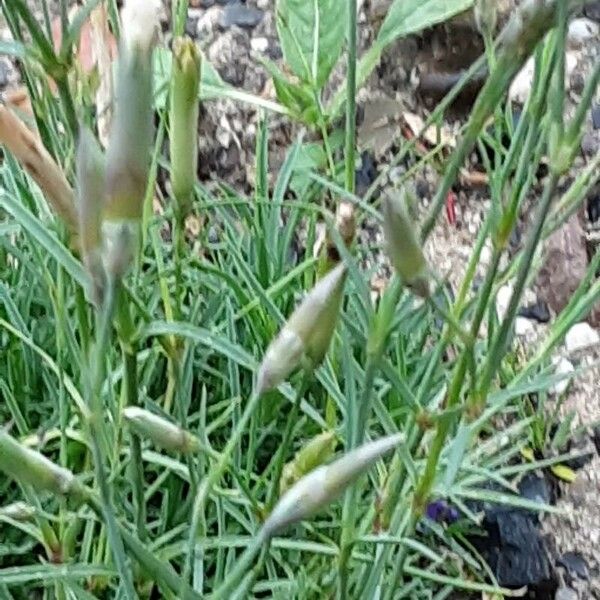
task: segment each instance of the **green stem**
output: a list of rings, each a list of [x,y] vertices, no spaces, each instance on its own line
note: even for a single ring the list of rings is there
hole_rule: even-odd
[[[76,143],[79,135],[79,125],[75,106],[68,82],[68,76],[66,73],[64,76],[57,78],[56,83],[63,108],[69,129],[73,137],[74,142]]]
[[[268,495],[265,508],[267,512],[271,511],[277,497],[281,475],[284,467],[286,456],[292,441],[294,427],[295,427],[300,410],[302,399],[308,388],[312,375],[312,371],[305,371],[302,377],[302,380],[295,397],[291,412],[287,416],[286,426],[281,443],[274,458],[275,470],[274,470],[271,488]]]
[[[236,565],[232,571],[226,575],[226,579],[220,587],[216,589],[210,597],[211,600],[229,600],[236,587],[246,574],[251,567],[256,556],[264,545],[269,541],[264,535],[261,530],[254,538],[251,543],[246,549],[240,558],[236,560]]]
[[[529,275],[534,255],[541,237],[545,221],[549,211],[559,180],[559,175],[552,173],[547,183],[537,211],[531,233],[528,237],[522,256],[520,268],[506,313],[488,356],[484,370],[479,382],[477,394],[473,401],[476,407],[481,408],[486,398],[492,380],[500,366],[502,358],[506,350],[509,336],[521,301],[521,297]]]
[[[100,494],[101,510],[115,564],[121,578],[126,596],[129,600],[137,598],[133,582],[132,574],[126,558],[123,541],[113,508],[113,499],[105,469],[105,456],[102,448],[107,441],[103,424],[103,406],[101,394],[105,361],[109,346],[112,317],[114,311],[116,290],[114,282],[110,282],[108,288],[104,305],[100,317],[95,352],[90,365],[91,384],[89,390],[87,423],[96,478]]]
[[[225,471],[233,453],[242,436],[247,425],[258,407],[261,397],[258,393],[253,392],[243,413],[218,460],[211,468],[198,490],[193,505],[188,542],[188,551],[182,577],[182,585],[187,585],[194,561],[200,521],[204,511],[206,501],[213,488]]]
[[[347,30],[348,55],[347,70],[346,117],[345,156],[345,176],[346,190],[354,194],[355,187],[355,150],[356,142],[355,138],[356,134],[356,67],[357,33],[357,0],[349,0]]]
[[[146,514],[144,490],[144,477],[141,446],[141,441],[138,435],[131,433],[131,468],[134,506],[136,517],[136,526],[138,537],[143,541],[146,537],[145,525],[146,521]],[[137,354],[135,349],[127,350],[123,347],[122,352],[125,368],[124,379],[126,406],[139,406],[138,390],[137,367]]]
[[[342,517],[342,528],[338,569],[339,584],[338,597],[342,600],[348,599],[348,563],[351,553],[354,540],[357,502],[356,501],[357,493],[356,486],[352,485],[347,491],[344,498]],[[358,409],[358,413],[353,421],[349,421],[349,449],[356,448],[361,442],[364,436],[372,403],[372,397],[375,377],[378,367],[379,355],[369,355],[365,369],[365,381],[362,395]]]

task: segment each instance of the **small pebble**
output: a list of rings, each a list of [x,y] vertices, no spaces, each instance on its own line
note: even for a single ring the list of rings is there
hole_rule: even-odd
[[[591,327],[588,323],[582,322],[576,324],[567,332],[565,340],[566,347],[568,352],[571,353],[593,346],[600,343],[600,336],[596,330]]]
[[[584,13],[586,17],[597,22],[600,22],[600,0],[595,0],[590,2],[587,2],[584,8]]]
[[[600,220],[600,188],[597,188],[588,195],[587,202],[587,210],[588,218],[591,223],[595,223],[596,221]]]
[[[506,314],[509,305],[513,290],[512,286],[507,284],[507,285],[501,287],[498,291],[496,299],[496,304],[497,312],[499,320],[502,320]]]
[[[592,133],[588,132],[583,135],[581,143],[581,149],[583,154],[589,156],[595,155],[599,147],[599,143],[595,136]]]
[[[592,113],[592,123],[595,130],[600,129],[600,104],[594,104],[592,108],[591,115]]]
[[[576,591],[570,588],[562,587],[557,590],[555,595],[554,600],[578,600],[578,595]]]
[[[262,53],[266,52],[269,46],[269,40],[265,37],[260,37],[251,39],[251,49],[257,52]]]
[[[559,358],[557,357],[552,361],[555,365],[555,375],[567,375],[575,371],[573,364],[567,359],[563,357]],[[551,388],[551,392],[557,395],[561,395],[565,393],[569,386],[571,379],[567,377],[557,383]]]
[[[15,70],[13,66],[9,60],[3,57],[0,60],[0,88],[6,87],[8,85],[15,79]]]
[[[545,323],[549,322],[551,315],[547,304],[543,301],[539,301],[534,304],[523,307],[518,312],[519,316],[536,321],[540,323]]]
[[[571,21],[568,31],[567,40],[571,47],[579,48],[586,44],[590,40],[598,36],[600,27],[591,20],[587,18],[579,18]]]
[[[534,326],[532,322],[528,319],[523,317],[516,317],[515,322],[515,334],[520,337],[526,336],[534,330]]]
[[[234,26],[251,29],[260,23],[263,18],[264,14],[262,10],[249,7],[237,3],[235,4],[227,5],[223,11],[219,20],[219,26],[223,29],[227,29]]]
[[[564,567],[572,578],[587,579],[589,578],[589,572],[587,563],[581,554],[574,552],[567,552],[558,559],[557,564],[560,566]]]

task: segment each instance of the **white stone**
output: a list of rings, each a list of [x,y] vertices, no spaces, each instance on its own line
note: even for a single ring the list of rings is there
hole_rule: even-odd
[[[530,57],[520,71],[515,77],[509,89],[509,99],[520,104],[525,104],[530,92],[534,78],[535,64],[533,57]]]
[[[517,336],[525,336],[534,330],[534,325],[531,320],[523,317],[518,316],[515,320],[515,332]]]
[[[492,250],[491,248],[487,243],[482,249],[480,256],[480,263],[486,266],[489,265],[492,257]]]
[[[591,327],[588,323],[582,322],[576,324],[567,332],[565,340],[567,351],[570,353],[596,345],[600,343],[600,336],[596,330]]]
[[[513,291],[512,285],[508,284],[499,288],[496,298],[496,307],[499,320],[502,320],[506,314],[510,301]]]
[[[535,62],[534,57],[530,57],[522,68],[513,80],[509,89],[509,99],[520,104],[525,104],[530,93],[533,84],[535,69]],[[578,57],[577,53],[568,50],[565,55],[565,85],[568,87],[571,75],[578,63]]]
[[[251,38],[251,47],[255,52],[264,53],[266,52],[269,46],[269,40],[265,37]]]
[[[575,48],[579,48],[585,45],[588,41],[598,37],[600,28],[595,22],[587,18],[579,18],[571,21],[568,29],[567,40],[570,46]]]
[[[573,364],[567,359],[563,357],[555,357],[552,362],[555,366],[555,375],[567,375],[575,371]],[[567,377],[552,386],[550,392],[556,395],[561,395],[567,391],[572,378]]]

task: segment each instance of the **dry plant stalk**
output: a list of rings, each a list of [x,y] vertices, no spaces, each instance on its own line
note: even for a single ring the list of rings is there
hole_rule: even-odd
[[[42,191],[57,215],[62,218],[72,233],[76,233],[78,221],[74,203],[74,194],[61,169],[52,158],[39,139],[11,110],[4,105],[0,105],[0,142],[9,150],[37,184]]]
[[[90,33],[93,58],[98,70],[99,84],[95,97],[96,106],[98,117],[97,121],[98,135],[101,144],[105,149],[109,143],[112,115],[113,89],[113,79],[112,60],[116,52],[114,39],[109,30],[106,6],[102,4],[93,10],[90,17],[91,28]]]

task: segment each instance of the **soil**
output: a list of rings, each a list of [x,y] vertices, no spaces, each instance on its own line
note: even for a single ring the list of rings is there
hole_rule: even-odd
[[[398,119],[407,112],[424,117],[457,73],[481,53],[483,47],[470,14],[421,34],[399,41],[387,49],[380,63],[359,93],[359,131],[369,113],[369,107],[378,101],[394,105]],[[266,99],[276,99],[273,86],[259,60],[262,56],[282,65],[282,54],[278,42],[271,0],[191,0],[186,32],[195,38],[206,56],[225,81],[236,87]],[[580,599],[600,598],[600,501],[600,430],[596,430],[596,456],[580,470],[575,483],[562,485],[560,503],[567,515],[543,519],[543,526],[555,549],[556,561],[567,552],[579,552],[588,565],[588,578],[574,577],[561,567],[565,585],[574,590]],[[254,165],[257,124],[262,115],[250,104],[221,99],[204,103],[199,127],[200,177],[204,182],[223,181],[245,192],[251,191],[254,180]],[[478,230],[489,207],[489,195],[486,186],[463,182],[455,187],[455,219],[440,218],[427,247],[427,254],[441,276],[447,278],[454,289],[459,285]],[[578,415],[572,427],[583,426],[583,437],[590,444],[594,433],[592,424],[600,422],[600,397],[598,356],[593,349],[573,358],[562,347],[558,352],[576,364],[596,364],[572,382],[562,398],[555,400],[557,416],[562,417],[572,410]],[[600,41],[597,36],[580,47],[571,49],[576,64],[569,78],[568,115],[574,110],[591,67],[600,57]],[[300,132],[299,126],[278,115],[272,114],[268,118],[270,172],[276,174],[283,161],[286,150]],[[361,52],[370,47],[390,0],[359,0],[359,41]],[[364,152],[360,170],[364,190],[389,161],[399,146],[401,128],[397,127],[384,146]],[[600,149],[599,96],[597,92],[593,112],[586,119],[581,153],[569,178],[573,178]],[[589,257],[595,246],[600,228],[600,202],[597,189],[590,195],[588,211],[578,217],[583,233],[584,252]],[[441,175],[429,166],[413,177],[410,183],[420,201],[420,209],[426,211]],[[477,91],[477,86],[454,107],[443,126],[449,136],[455,135]],[[18,69],[8,59],[0,58],[0,89],[4,92],[19,85]],[[381,233],[378,227],[367,219],[359,232],[359,240],[371,246],[381,246]],[[542,337],[547,326],[531,320],[518,342],[526,348]],[[380,288],[389,276],[388,266],[382,256],[372,282],[374,290]],[[587,2],[581,16],[600,22],[600,2]],[[547,297],[543,281],[538,281],[538,287],[528,291],[527,305]],[[406,172],[409,164],[402,164],[390,171],[386,185],[391,185]],[[562,269],[569,271],[569,258],[559,254],[551,270]],[[343,78],[344,70],[342,66],[334,73],[329,94]],[[516,2],[508,0],[501,3],[501,20],[508,14]],[[482,273],[491,254],[489,248],[484,250],[479,268]],[[8,39],[5,25],[0,20],[0,39]],[[521,228],[525,229],[530,213],[525,209]],[[467,170],[476,170],[477,157],[473,156]],[[234,6],[242,12],[224,14]],[[556,315],[556,308],[551,308],[550,319]],[[535,203],[536,197],[531,197],[528,205]],[[520,243],[515,235],[514,247]]]

